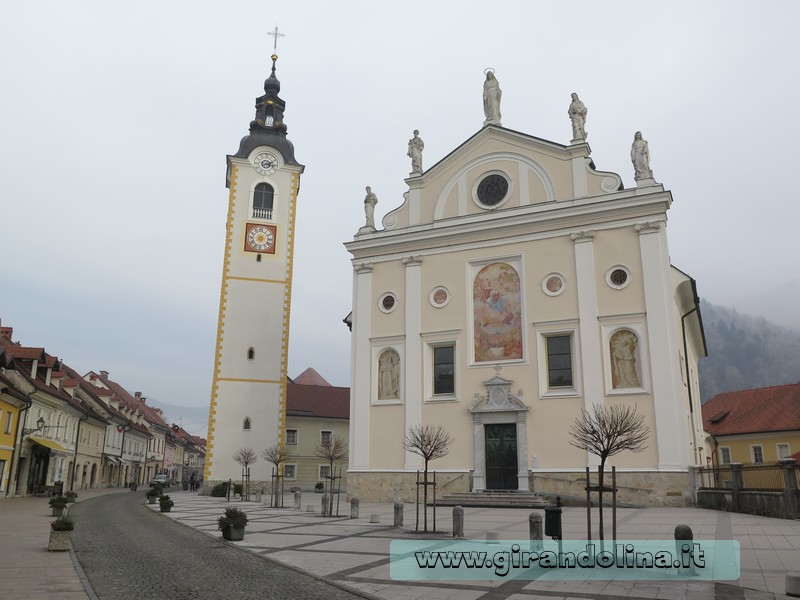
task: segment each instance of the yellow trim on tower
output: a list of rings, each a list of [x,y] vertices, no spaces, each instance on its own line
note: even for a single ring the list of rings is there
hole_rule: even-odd
[[[287,241],[286,274],[286,283],[284,299],[284,318],[281,345],[281,386],[279,402],[279,410],[277,426],[277,438],[279,446],[283,448],[285,441],[286,403],[287,390],[289,335],[294,248],[295,223],[296,219],[296,205],[299,188],[299,173],[293,172],[291,176],[291,200],[289,206]]]
[[[270,283],[285,284],[287,281],[271,279],[256,278],[236,276],[230,276],[227,280],[233,280],[250,281]]]
[[[236,189],[238,182],[238,169],[236,164],[231,163],[231,171],[229,193],[229,203],[227,216],[225,249],[220,296],[220,303],[213,374],[208,427],[206,453],[203,480],[209,480],[213,461],[213,447],[215,432],[216,419],[214,419],[218,397],[218,386],[221,361],[225,309],[227,301],[227,283],[229,274],[233,232],[233,217],[235,205]]]
[[[260,383],[275,384],[279,384],[282,383],[278,380],[252,379],[242,378],[217,377],[217,381],[236,382]]]

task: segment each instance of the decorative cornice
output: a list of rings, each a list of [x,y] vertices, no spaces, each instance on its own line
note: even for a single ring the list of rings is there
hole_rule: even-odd
[[[402,257],[402,263],[406,266],[419,266],[422,261],[422,255],[417,255],[415,256]]]
[[[370,273],[373,269],[373,263],[358,263],[353,266],[355,273]]]
[[[643,223],[637,223],[634,227],[637,232],[641,235],[643,234],[656,233],[662,228],[663,221],[650,221]]]
[[[595,235],[594,230],[587,230],[570,234],[571,240],[576,243],[587,242],[592,242]]]

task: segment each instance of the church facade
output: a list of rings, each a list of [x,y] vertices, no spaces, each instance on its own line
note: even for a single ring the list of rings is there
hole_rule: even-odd
[[[385,216],[380,230],[371,221],[367,195],[367,223],[346,246],[352,255],[353,285],[349,492],[365,501],[412,500],[420,458],[402,448],[408,428],[424,425],[442,426],[455,438],[447,456],[432,463],[442,492],[505,489],[583,497],[587,465],[596,471],[597,457],[569,444],[571,423],[595,406],[627,405],[642,413],[650,433],[643,452],[617,454],[607,464],[616,466],[621,500],[649,505],[684,504],[691,502],[690,466],[704,464],[708,452],[702,426],[697,363],[706,353],[695,280],[670,264],[667,241],[667,217],[672,194],[653,179],[646,143],[638,132],[630,151],[637,185],[625,189],[620,175],[596,170],[585,136],[585,107],[572,95],[573,140],[565,146],[501,126],[499,83],[487,74],[484,127],[432,167],[422,172],[421,158],[409,149],[413,168],[403,204]]]

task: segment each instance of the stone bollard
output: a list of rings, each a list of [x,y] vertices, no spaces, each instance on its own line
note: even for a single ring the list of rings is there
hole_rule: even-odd
[[[300,510],[301,508],[301,494],[299,491],[295,491],[297,492],[294,492],[294,506],[293,504],[294,509]]]
[[[694,563],[691,559],[693,549],[693,533],[690,527],[686,525],[679,525],[675,527],[674,533],[676,552],[676,560],[682,561],[677,571],[681,575],[695,575]],[[685,561],[688,555],[690,558],[687,565]],[[688,545],[688,554],[684,547]]]
[[[495,544],[499,543],[499,532],[495,531],[490,531],[486,533],[486,542],[490,544]]]
[[[370,514],[370,518],[369,522],[372,523],[380,523],[380,515],[376,513]]]
[[[359,498],[355,496],[351,498],[351,504],[350,519],[359,519],[359,512],[360,502]]]
[[[394,504],[394,527],[403,527],[403,514],[404,506],[402,502],[398,500]]]
[[[794,597],[800,597],[800,572],[793,573],[787,573],[785,577],[785,592],[787,596]]]
[[[321,505],[322,503],[321,512],[321,516],[328,516],[328,511],[330,499],[329,495],[327,492],[322,495]]]
[[[543,536],[542,515],[536,512],[531,512],[529,515],[529,526],[530,550],[539,552],[543,550]]]
[[[464,538],[464,511],[463,507],[459,506],[455,506],[453,509],[453,537],[458,538]]]

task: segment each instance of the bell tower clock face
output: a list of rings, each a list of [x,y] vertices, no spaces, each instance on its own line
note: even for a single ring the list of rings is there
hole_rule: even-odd
[[[244,250],[250,252],[273,254],[275,253],[276,230],[276,226],[270,225],[265,225],[248,223],[246,226]]]
[[[277,171],[279,164],[279,159],[273,152],[261,152],[254,158],[254,167],[257,172],[262,175],[269,175],[273,174]]]

